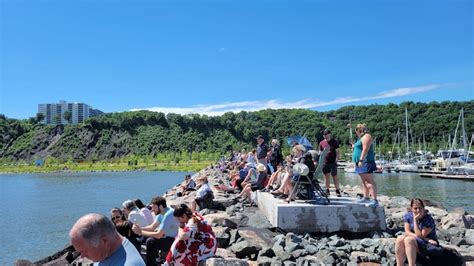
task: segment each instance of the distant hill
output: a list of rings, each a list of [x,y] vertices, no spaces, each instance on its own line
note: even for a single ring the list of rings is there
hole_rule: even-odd
[[[352,127],[361,122],[366,123],[379,143],[384,143],[386,147],[393,142],[394,135],[399,127],[404,136],[405,108],[408,108],[412,134],[415,139],[422,140],[422,133],[432,149],[445,144],[448,134],[454,135],[460,109],[464,108],[466,129],[469,138],[474,131],[474,100],[463,102],[440,102],[422,103],[406,102],[399,104],[356,106],[347,106],[333,111],[321,112],[299,109],[264,110],[255,112],[228,113],[217,117],[211,117],[204,115],[189,115],[167,114],[146,111],[114,113],[92,118],[79,125],[62,125],[54,126],[38,124],[34,118],[23,120],[10,119],[0,114],[0,158],[4,161],[13,161],[52,157],[63,160],[102,160],[130,155],[143,156],[153,156],[159,153],[197,151],[222,152],[255,146],[255,136],[262,134],[268,139],[277,138],[284,142],[287,136],[297,134],[306,136],[314,143],[322,139],[320,131],[328,127],[343,144],[349,141],[348,122],[352,120]]]

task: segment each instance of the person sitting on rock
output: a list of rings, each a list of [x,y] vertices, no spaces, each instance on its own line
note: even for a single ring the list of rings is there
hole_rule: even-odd
[[[233,186],[237,188],[241,191],[243,189],[242,184],[246,178],[249,172],[250,167],[244,162],[243,162],[239,164],[238,171],[236,174],[231,177],[231,182]]]
[[[213,203],[214,196],[211,188],[209,185],[208,180],[206,176],[199,176],[197,180],[200,185],[199,189],[196,192],[196,196],[195,200],[193,200],[191,204],[193,212],[196,211],[196,207],[199,206],[200,210],[208,208],[209,209],[213,208],[214,201]]]
[[[184,182],[180,185],[178,189],[177,196],[180,197],[187,194],[190,191],[194,191],[196,187],[196,184],[189,174],[185,176],[185,178]]]
[[[132,230],[137,234],[146,237],[146,248],[147,252],[146,257],[146,262],[147,266],[151,266],[158,265],[157,259],[160,259],[160,264],[161,264],[172,245],[176,236],[178,235],[179,221],[173,217],[174,208],[167,207],[167,203],[164,197],[159,196],[152,198],[150,205],[152,206],[152,210],[155,214],[155,220],[150,226],[141,227],[135,224],[133,225]]]
[[[122,211],[118,208],[113,208],[110,212],[112,222],[115,224],[115,227],[119,234],[125,237],[136,247],[139,252],[141,251],[141,242],[138,238],[138,235],[133,232],[132,228],[132,224],[127,221],[124,216]]]
[[[181,204],[178,208],[176,208],[173,214],[176,219],[181,223],[181,227],[177,236],[166,258],[167,265],[198,265],[200,261],[201,261],[214,256],[217,249],[217,243],[216,238],[211,226],[207,224],[203,217],[198,213],[193,213],[191,209],[185,204]]]
[[[142,227],[149,225],[149,224],[144,214],[136,205],[133,200],[127,200],[122,203],[123,211],[123,212],[125,216],[131,223],[136,224]]]
[[[241,199],[243,201],[247,200],[250,201],[251,197],[251,192],[254,191],[263,189],[265,180],[267,177],[267,169],[265,165],[260,163],[257,166],[258,175],[256,181],[254,182],[247,183],[244,187],[241,193],[238,195]]]
[[[257,168],[256,170],[256,165],[249,163],[248,162],[245,166],[246,171],[247,169],[247,174],[240,183],[242,188],[242,189],[248,184],[255,181],[257,179],[258,173]]]
[[[74,224],[69,233],[70,240],[75,250],[79,253],[81,257],[85,257],[97,263],[93,265],[113,265],[136,266],[145,266],[145,263],[136,248],[125,238],[120,235],[115,228],[115,226],[108,218],[100,214],[92,213],[83,216]]]
[[[406,213],[403,217],[404,223],[404,235],[397,236],[395,249],[397,265],[405,265],[405,259],[408,259],[408,263],[410,266],[416,263],[417,256],[423,256],[433,254],[439,251],[439,244],[437,239],[435,222],[433,218],[425,209],[424,202],[418,198],[411,199],[410,208],[411,210]]]
[[[148,207],[144,205],[142,201],[139,199],[135,199],[133,200],[138,209],[142,212],[145,217],[146,221],[148,224],[149,225],[153,223],[154,219],[154,217],[152,213]]]

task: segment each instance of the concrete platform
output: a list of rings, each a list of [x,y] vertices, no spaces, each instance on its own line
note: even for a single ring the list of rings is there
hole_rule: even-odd
[[[271,193],[257,191],[258,207],[264,214],[274,227],[278,227],[286,231],[298,233],[350,231],[351,232],[366,232],[378,230],[386,230],[386,225],[384,209],[381,205],[377,208],[367,207],[364,204],[358,203],[356,199],[347,197],[330,197],[330,205],[319,205],[307,203],[303,201],[295,201],[288,203],[281,199],[276,199]]]

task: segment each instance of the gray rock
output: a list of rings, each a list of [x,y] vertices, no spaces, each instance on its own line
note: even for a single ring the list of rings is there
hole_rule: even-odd
[[[227,258],[234,258],[236,257],[235,254],[230,251],[231,250],[221,248],[217,248],[215,255],[216,257]]]
[[[236,243],[231,246],[230,245],[230,250],[235,254],[237,258],[242,259],[242,258],[255,259],[257,258],[258,253],[261,249],[261,247],[252,245],[247,241],[244,240]]]
[[[263,249],[262,249],[259,253],[258,257],[264,256],[265,257],[271,258],[275,257],[275,254],[272,248],[267,247]]]
[[[296,250],[295,249],[292,253],[291,251],[291,256],[296,259],[297,258],[307,255],[307,253],[305,249],[300,249]]]
[[[211,210],[206,208],[207,209],[203,209],[198,212],[203,216],[207,215],[211,213]]]
[[[291,264],[293,265],[304,266],[311,266],[320,265],[324,265],[321,260],[317,257],[313,256],[304,256],[306,257],[302,257],[298,258],[295,264]]]
[[[365,238],[361,240],[360,243],[362,246],[366,248],[374,245],[375,243],[375,241],[373,239]]]
[[[301,249],[301,246],[297,243],[290,242],[286,243],[284,250],[288,253],[290,253],[294,251],[294,250]]]
[[[474,245],[474,229],[467,229],[465,233],[465,242],[470,245]]]
[[[451,238],[449,242],[452,246],[453,245],[458,246],[463,245],[467,243],[464,238],[456,236],[452,237]]]
[[[277,244],[281,246],[282,247],[286,246],[285,245],[286,240],[286,236],[281,234],[277,235],[273,238],[274,245],[275,244]]]
[[[453,213],[449,213],[449,214],[441,218],[440,228],[444,229],[448,229],[453,227],[462,228],[466,228],[466,224],[465,220],[466,220],[463,214]]]
[[[284,261],[290,259],[291,255],[286,252],[285,251],[283,247],[277,243],[275,243],[272,248],[273,252],[274,250],[275,255],[280,261]]]
[[[207,266],[223,266],[227,265],[238,266],[247,266],[250,264],[246,261],[233,258],[225,258],[227,259],[219,258],[210,258],[202,262],[200,262],[200,266],[202,263]]]
[[[344,245],[344,241],[340,239],[336,239],[328,242],[328,246],[339,247]]]
[[[470,229],[474,229],[474,215],[465,215],[465,224],[466,228]]]
[[[350,261],[352,262],[359,263],[363,261],[366,257],[367,259],[370,254],[366,252],[355,251],[350,254]]]
[[[344,244],[346,245],[336,247],[336,250],[343,251],[345,253],[350,253],[352,249],[351,245],[349,244]]]
[[[263,256],[259,257],[258,256],[257,263],[260,266],[271,266],[273,261],[271,258]]]
[[[377,247],[375,244],[374,246],[372,246],[365,248],[365,251],[369,253],[376,253]]]
[[[313,254],[314,254],[320,250],[314,245],[310,244],[309,245],[305,245],[304,248],[308,254],[312,255]]]
[[[297,244],[301,243],[303,239],[299,236],[291,232],[286,234],[285,239],[286,245],[288,245],[290,243],[297,243]]]
[[[330,253],[326,256],[322,258],[322,260],[323,264],[327,265],[329,264],[331,265],[336,263],[337,262],[337,258],[338,258],[336,254],[333,252]]]
[[[216,238],[218,248],[227,248],[229,245],[231,235],[227,232],[231,230],[230,229],[223,227],[214,227],[213,230],[214,233]]]
[[[231,245],[235,243],[239,240],[240,236],[237,229],[233,229],[229,231],[230,237],[229,241],[229,245]]]
[[[284,261],[283,264],[285,266],[296,266],[297,264],[297,263],[292,261],[286,260],[288,261]]]

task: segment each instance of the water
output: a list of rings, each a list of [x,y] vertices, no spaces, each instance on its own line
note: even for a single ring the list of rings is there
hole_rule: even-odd
[[[63,249],[68,242],[68,231],[78,218],[87,213],[94,212],[106,215],[112,207],[120,207],[122,202],[127,199],[140,198],[145,204],[149,203],[153,196],[161,195],[170,188],[182,180],[187,172],[116,172],[112,173],[64,173],[42,174],[0,174],[0,265],[13,265],[17,259],[25,259],[36,261]]]
[[[428,199],[437,201],[441,203],[449,210],[458,207],[462,207],[471,214],[474,213],[474,182],[466,181],[442,179],[423,178],[411,173],[386,173],[384,174],[375,174],[375,179],[378,189],[378,194],[390,196],[403,196],[409,198],[418,197],[424,199]],[[356,174],[350,173],[341,173],[340,178],[341,185],[362,185],[360,177]]]
[[[116,172],[114,173],[68,173],[46,174],[8,174],[0,175],[0,265],[11,265],[18,259],[38,260],[52,254],[65,247],[68,242],[68,232],[73,223],[81,216],[87,213],[92,212],[107,214],[112,207],[120,206],[125,199],[139,198],[147,204],[153,196],[162,194],[167,190],[182,180],[186,172]],[[380,194],[391,196],[419,197],[438,201],[444,204],[446,208],[462,207],[470,213],[474,213],[474,182],[423,178],[413,174],[393,174],[376,175],[376,180]],[[341,185],[361,185],[360,178],[354,174],[346,174],[340,173]]]

